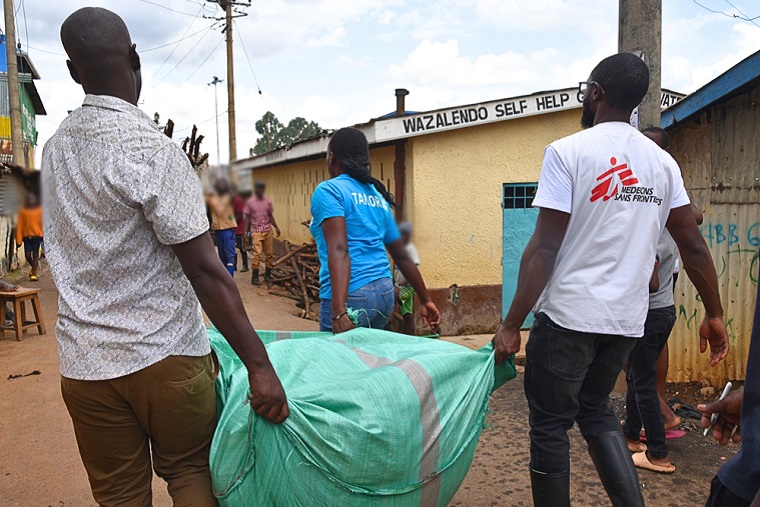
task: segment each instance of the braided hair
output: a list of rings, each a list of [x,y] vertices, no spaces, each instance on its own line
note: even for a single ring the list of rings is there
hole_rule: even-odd
[[[369,149],[368,142],[365,136],[360,130],[353,127],[345,127],[335,132],[328,143],[328,152],[332,153],[336,161],[341,165],[348,175],[359,182],[373,185],[375,188],[392,207],[396,207],[395,199],[382,182],[371,175]]]

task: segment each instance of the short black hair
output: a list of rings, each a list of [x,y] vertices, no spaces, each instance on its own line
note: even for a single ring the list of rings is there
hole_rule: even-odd
[[[642,133],[646,134],[647,133],[653,133],[659,135],[662,141],[663,147],[665,149],[669,148],[670,142],[669,135],[666,130],[659,127],[650,126],[642,130]]]
[[[592,72],[590,78],[601,86],[611,107],[627,111],[631,111],[639,105],[648,91],[650,78],[648,66],[641,58],[631,53],[619,53],[606,58],[597,65]]]

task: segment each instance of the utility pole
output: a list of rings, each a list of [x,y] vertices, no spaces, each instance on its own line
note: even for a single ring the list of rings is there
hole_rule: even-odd
[[[649,67],[650,77],[650,84],[648,92],[638,109],[639,123],[640,128],[651,126],[659,127],[661,123],[661,52],[662,30],[662,0],[619,0],[619,52],[628,52],[638,54]]]
[[[233,36],[233,28],[232,1],[228,0],[224,2],[226,14],[226,36],[227,58],[227,77],[228,99],[228,114],[229,136],[229,160],[231,173],[234,181],[235,176],[232,170],[232,164],[237,160],[236,137],[236,124],[235,107],[234,84]]]
[[[217,85],[223,82],[223,80],[219,80],[217,76],[213,76],[213,81],[207,84],[210,86],[213,85],[214,87],[215,98],[216,130],[217,159],[217,164],[220,165],[221,163],[220,149],[219,126],[218,100]]]
[[[7,73],[9,96],[9,102],[11,129],[12,155],[12,164],[19,166],[26,166],[25,162],[23,142],[21,105],[20,98],[20,90],[16,46],[15,26],[13,0],[3,0],[4,5],[6,43]]]

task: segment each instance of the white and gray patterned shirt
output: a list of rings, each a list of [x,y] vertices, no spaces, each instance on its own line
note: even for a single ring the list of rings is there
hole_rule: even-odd
[[[160,131],[147,115],[131,104],[114,97],[87,95],[82,107],[71,113],[44,147],[42,162],[45,248],[54,282],[59,292],[59,311],[56,329],[62,376],[82,380],[102,380],[120,377],[145,368],[171,355],[203,356],[211,352],[198,300],[170,246],[195,238],[209,229],[199,180],[181,149]]]

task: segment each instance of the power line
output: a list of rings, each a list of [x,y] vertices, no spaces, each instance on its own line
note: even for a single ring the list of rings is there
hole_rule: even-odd
[[[224,39],[220,38],[219,40],[212,50],[203,60],[190,75],[181,82],[180,85],[185,83],[188,80],[194,75],[197,73],[197,72],[206,62],[213,54],[219,46],[223,41]]]
[[[33,49],[33,50],[54,55],[63,57],[67,57],[67,55],[62,53],[55,52],[34,47],[27,45],[27,49]]]
[[[176,13],[189,16],[195,16],[195,15],[183,11],[179,11],[161,4],[159,3],[153,2],[149,0],[139,0],[139,1],[159,7],[175,13]]]
[[[212,31],[210,27],[206,32],[197,39],[195,43],[181,59],[176,63],[172,69],[159,80],[154,86],[156,86],[162,82],[167,77],[188,57],[203,39],[208,33]]]
[[[138,52],[144,53],[164,48],[173,45],[177,44],[185,40],[201,33],[210,27],[205,27],[198,31],[191,34],[185,36],[175,41],[158,46],[147,49],[141,50]]]
[[[28,30],[27,19],[25,9],[25,4],[24,0],[21,0],[21,4],[23,17],[24,21],[24,29],[26,41],[26,46],[28,49],[29,43],[29,35]]]
[[[692,0],[693,3],[706,10],[713,13],[722,15],[730,18],[737,19],[744,21],[750,22],[756,25],[756,26],[760,26],[754,20],[758,19],[758,17],[750,18],[745,15],[736,7],[732,3],[727,0],[725,0],[728,4],[740,13],[741,15],[727,13],[723,11],[710,8],[696,0]]]
[[[166,57],[159,66],[156,70],[151,76],[152,77],[156,76],[156,75],[163,67],[166,63],[171,57],[179,46],[177,44],[172,50]],[[186,29],[181,38],[182,41],[187,34],[190,29],[198,18],[203,10],[202,6],[193,19],[190,24]]]
[[[176,45],[172,50],[166,57],[159,66],[156,70],[150,77],[155,77],[158,73],[172,56],[176,50],[180,45]],[[186,36],[190,29],[198,18],[203,10],[202,6],[198,11],[195,16],[191,22],[185,30],[185,31],[181,37],[180,41],[184,40]]]
[[[237,23],[233,20],[233,24],[234,24],[241,41],[241,44],[249,66],[251,72],[258,91],[259,95],[263,95],[250,59],[247,51],[245,41],[243,40],[242,31],[237,27]]]
[[[725,0],[728,4],[736,10],[744,18],[739,19],[743,19],[752,23],[756,26],[760,27],[754,20],[758,18],[757,17],[753,18],[750,18],[746,15],[737,7],[728,0]]]

